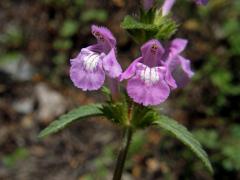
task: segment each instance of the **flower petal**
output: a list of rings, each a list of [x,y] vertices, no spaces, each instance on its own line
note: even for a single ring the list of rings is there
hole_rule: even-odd
[[[180,88],[186,86],[186,85],[189,81],[190,79],[194,74],[195,73],[191,70],[190,65],[190,61],[186,59],[181,56],[177,56],[179,57],[177,58],[179,63],[176,66],[172,71],[172,75],[176,82],[178,88],[179,86]]]
[[[115,78],[120,77],[118,76],[122,73],[122,69],[120,65],[117,61],[115,53],[115,49],[112,49],[103,59],[103,67],[106,72],[110,77]]]
[[[80,53],[75,59],[71,59],[70,77],[73,82],[75,86],[85,91],[88,90],[96,90],[100,88],[103,84],[105,79],[105,74],[102,68],[101,55],[91,52],[93,53],[88,54],[89,52],[84,49]]]
[[[86,47],[88,48],[82,48],[80,52],[77,56],[76,58],[70,60],[71,65],[76,62],[81,62],[85,56],[87,56],[91,54],[92,53],[94,52],[90,50],[89,51],[89,47],[92,47],[90,46]]]
[[[152,105],[157,105],[165,101],[169,95],[170,91],[170,89],[166,82],[164,80],[160,80],[159,82],[154,84],[148,85],[139,77],[137,76],[135,76],[129,80],[127,86],[127,91],[129,96],[136,102],[145,106]]]
[[[172,75],[171,71],[168,69],[165,76],[165,79],[168,84],[171,88],[172,89],[176,89],[177,87],[176,81],[175,80]]]
[[[186,47],[188,42],[186,39],[177,38],[175,39],[171,42],[169,47],[169,51],[172,55],[176,55],[181,53]]]
[[[170,11],[175,2],[175,0],[165,0],[163,5],[162,8],[162,15],[165,16],[168,14],[169,14]]]
[[[86,49],[90,51],[96,52],[100,54],[103,52],[104,52],[104,48],[102,44],[96,44],[89,46],[83,49]]]
[[[105,27],[101,27],[94,25],[92,25],[91,30],[92,28],[92,33],[96,38],[98,41],[98,43],[104,46],[106,51],[108,50],[108,51],[116,46],[116,40],[115,38],[109,29]]]
[[[163,78],[163,74],[165,73],[165,70],[161,67],[150,68],[142,64],[137,71],[136,75],[128,81],[127,88],[128,95],[136,102],[145,105],[143,106],[153,105],[157,105],[165,101],[169,95],[170,91],[169,87]]]
[[[142,60],[142,57],[138,57],[140,58],[135,59],[124,72],[120,75],[119,80],[122,81],[126,79],[132,78],[131,77],[135,74],[138,62]]]
[[[143,59],[143,64],[144,64],[150,67],[154,67],[158,65],[160,63],[162,55],[164,54],[164,49],[163,47],[158,40],[152,39],[154,40],[149,40],[149,41],[142,45],[141,50],[142,55]]]

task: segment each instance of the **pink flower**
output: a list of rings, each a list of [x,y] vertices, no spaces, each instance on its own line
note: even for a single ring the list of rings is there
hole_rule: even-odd
[[[193,73],[190,68],[190,61],[181,56],[180,53],[186,48],[187,41],[183,39],[174,39],[165,50],[158,40],[151,40],[142,45],[141,50],[141,56],[133,61],[133,62],[120,76],[120,81],[128,78],[127,88],[127,92],[130,97],[136,102],[145,106],[152,105],[156,105],[160,104],[165,101],[168,97],[170,93],[170,89],[174,89],[186,85],[190,78],[192,77]]]
[[[194,74],[190,67],[190,61],[179,54],[185,49],[185,48],[187,44],[187,40],[178,38],[177,38],[172,41],[166,51],[167,51],[166,55],[166,59],[164,63],[167,70],[166,72],[166,76],[165,78],[167,82],[172,89],[174,89],[178,87],[184,87],[189,81],[193,75]]]
[[[176,1],[177,0],[165,0],[162,7],[162,15],[164,16],[168,14],[169,14],[169,13]],[[199,5],[206,5],[208,2],[208,0],[195,0],[195,2]]]
[[[176,0],[165,0],[163,5],[162,8],[162,15],[164,16],[168,14],[172,8]]]
[[[134,61],[120,77],[120,80],[128,79],[127,90],[128,95],[136,102],[145,106],[152,105],[156,105],[161,103],[165,101],[169,95],[170,89],[167,83],[164,78],[166,71],[166,66],[161,65],[161,61],[164,54],[164,49],[158,40],[151,40],[142,45],[141,50],[142,55]]]
[[[75,86],[83,90],[96,90],[102,87],[105,80],[105,74],[112,78],[117,78],[122,72],[121,67],[117,61],[116,56],[116,39],[108,29],[104,27],[100,27],[93,25],[92,28],[92,34],[97,38],[97,43],[82,49],[76,58],[72,59],[71,60],[70,77],[73,82]]]

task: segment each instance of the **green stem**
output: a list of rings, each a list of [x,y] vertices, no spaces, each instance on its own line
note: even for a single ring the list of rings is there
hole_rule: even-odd
[[[114,173],[113,178],[112,180],[121,180],[123,170],[127,155],[128,151],[131,141],[133,132],[131,128],[126,128],[124,132],[124,137],[122,145],[118,155],[117,162],[116,164]]]

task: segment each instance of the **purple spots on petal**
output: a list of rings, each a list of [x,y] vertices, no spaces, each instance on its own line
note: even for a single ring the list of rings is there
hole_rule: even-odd
[[[113,48],[115,48],[116,44],[116,40],[114,36],[113,35],[110,30],[105,27],[101,27],[94,25],[92,25],[92,33],[96,38],[97,39],[99,44],[100,44],[104,47],[105,53],[109,53],[105,51],[109,51]]]
[[[143,61],[144,64],[150,67],[154,67],[158,65],[165,51],[163,47],[158,40],[149,40],[144,44],[142,45],[141,50]]]

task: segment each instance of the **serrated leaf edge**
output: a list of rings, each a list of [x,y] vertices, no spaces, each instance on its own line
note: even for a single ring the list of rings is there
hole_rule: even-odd
[[[176,132],[179,132],[179,129],[175,129],[177,128],[173,126],[169,124],[171,123],[166,122],[164,123],[157,120],[158,121],[154,121],[153,125],[158,125],[162,128],[168,131],[172,134],[178,139],[181,140],[182,143],[191,149],[199,159],[203,162],[205,166],[209,171],[212,175],[214,172],[212,166],[209,160],[208,161],[208,156],[206,152],[203,150],[202,146],[193,136],[187,129],[187,128],[180,124],[176,121],[166,116],[161,116],[159,117],[165,120],[163,121],[170,121],[174,123],[174,124],[178,126],[186,132],[185,134],[181,133],[183,136],[183,137],[188,139],[193,142],[188,143],[185,141],[179,138]],[[196,144],[198,149],[197,151],[193,144]],[[173,131],[167,127],[171,127],[171,128],[176,130],[177,131]],[[199,153],[198,151],[200,151],[200,155]]]

